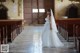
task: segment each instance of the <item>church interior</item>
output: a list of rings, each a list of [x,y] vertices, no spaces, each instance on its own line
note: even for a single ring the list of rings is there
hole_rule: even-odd
[[[80,30],[80,0],[0,0],[0,53],[6,53],[4,52],[11,53],[80,53],[80,40],[79,36]]]

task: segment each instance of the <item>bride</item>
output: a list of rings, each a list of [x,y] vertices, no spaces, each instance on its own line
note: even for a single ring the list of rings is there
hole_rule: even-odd
[[[51,9],[51,14],[48,10],[47,14],[48,14],[47,18],[45,18],[46,21],[44,25],[44,34],[42,36],[42,40],[43,44],[42,42],[43,47],[63,47],[64,45],[59,38],[57,32],[58,34],[58,32],[54,18],[52,10]],[[51,15],[51,16],[50,17],[50,15]],[[50,26],[51,26],[51,27],[50,28]],[[51,30],[50,31],[50,29],[51,29]]]

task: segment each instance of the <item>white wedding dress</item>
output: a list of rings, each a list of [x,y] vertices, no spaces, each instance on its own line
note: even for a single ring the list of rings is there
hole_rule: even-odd
[[[51,38],[50,33],[51,35],[50,29],[50,25],[49,18],[49,14],[46,19],[45,17],[45,21],[46,21],[43,28],[42,41],[42,46],[45,47],[51,47],[51,41],[50,36]]]
[[[42,46],[45,47],[63,47],[64,45],[59,38],[57,32],[58,34],[58,32],[54,18],[52,11],[51,9],[51,24],[52,30],[50,30],[50,25],[49,14],[45,20],[46,20],[46,21],[44,25],[44,32],[42,36]]]

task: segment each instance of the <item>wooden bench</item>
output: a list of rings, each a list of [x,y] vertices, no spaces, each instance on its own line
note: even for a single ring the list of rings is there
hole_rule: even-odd
[[[57,26],[59,26],[66,30],[68,34],[69,35],[64,37],[65,39],[67,37],[68,42],[69,41],[69,37],[73,37],[73,25],[76,24],[80,24],[80,19],[74,19],[76,18],[72,19],[66,19],[56,20]]]
[[[77,49],[78,53],[80,53],[80,24],[75,24],[75,30],[74,34],[75,34],[74,38],[75,42],[75,48]]]
[[[67,26],[66,22],[59,20],[57,20],[57,26],[60,34],[67,40],[68,40],[68,35]]]
[[[14,19],[15,20],[0,20],[0,44],[5,44],[13,41],[18,34],[21,33],[22,29],[22,20],[18,20]]]

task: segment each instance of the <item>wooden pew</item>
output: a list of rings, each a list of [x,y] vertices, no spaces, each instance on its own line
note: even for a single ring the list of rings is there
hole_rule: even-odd
[[[57,20],[57,26],[60,34],[67,40],[68,40],[68,34],[66,22],[59,20]]]
[[[74,24],[73,27],[73,36],[75,45],[75,49],[79,50],[78,49],[78,44],[76,43],[79,43],[79,36],[80,38],[78,31],[79,33],[80,29],[78,28],[80,28],[80,24],[78,23],[79,24]]]
[[[69,37],[73,37],[74,39],[73,40],[75,44],[75,48],[78,52],[79,53],[80,53],[80,18],[78,19],[66,19],[60,20],[56,20],[57,26],[63,27],[62,28],[67,30],[68,32],[68,40],[69,38]],[[60,30],[60,29],[59,28],[59,30]]]
[[[68,37],[67,35],[68,39],[67,37],[68,41],[69,41],[69,37],[73,37],[73,25],[76,24],[80,24],[80,18],[78,19],[72,18],[68,19],[70,18],[66,19],[62,19],[56,20],[57,25],[63,28],[68,32]]]
[[[74,36],[75,40],[75,48],[77,49],[78,53],[80,53],[80,24],[75,24],[75,38]]]
[[[20,32],[21,34],[22,28],[22,20],[18,20],[14,19],[15,20],[0,20],[0,44],[5,44],[13,41]]]

